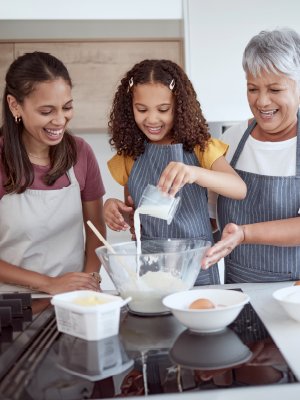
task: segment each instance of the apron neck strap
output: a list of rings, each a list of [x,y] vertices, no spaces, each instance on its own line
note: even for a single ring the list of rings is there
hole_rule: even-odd
[[[297,142],[296,159],[296,176],[299,176],[300,174],[300,109],[298,109],[297,116],[298,120],[297,131]]]
[[[76,176],[75,175],[73,166],[71,166],[71,167],[66,173],[71,184],[75,182],[77,182]]]
[[[253,121],[246,130],[242,137],[234,154],[230,164],[232,168],[235,168],[237,162],[241,154],[247,140],[257,123],[256,120],[253,120]]]
[[[246,130],[234,154],[230,164],[234,169],[239,158],[247,140],[257,123],[255,119],[249,126]],[[297,116],[298,120],[297,125],[297,141],[296,160],[296,176],[300,176],[300,109],[298,109]]]

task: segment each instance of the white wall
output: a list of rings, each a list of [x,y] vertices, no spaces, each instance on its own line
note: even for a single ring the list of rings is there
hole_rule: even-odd
[[[97,19],[101,20],[110,19],[118,19],[122,20],[127,19],[181,19],[182,15],[182,11],[181,0],[152,0],[150,1],[140,0],[51,0],[50,2],[38,0],[15,0],[12,2],[5,0],[0,0],[0,19],[19,19],[56,20],[65,19],[74,20]]]
[[[250,1],[236,0],[183,0],[184,10],[185,36],[185,48],[187,72],[195,87],[200,101],[205,118],[209,121],[237,121],[247,119],[251,114],[246,98],[246,85],[245,76],[241,63],[243,51],[250,39],[264,29],[273,29],[279,26],[288,26],[300,32],[300,0],[254,0]]]

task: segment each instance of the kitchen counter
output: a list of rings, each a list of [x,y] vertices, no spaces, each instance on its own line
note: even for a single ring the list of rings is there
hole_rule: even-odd
[[[291,286],[294,282],[278,282],[274,283],[247,283],[207,286],[212,289],[227,289],[240,288],[250,296],[250,302],[268,330],[271,336],[295,374],[296,378],[300,381],[300,324],[290,318],[272,296],[272,293],[282,288]],[[300,398],[300,382],[295,384],[237,388],[231,389],[225,389],[189,393],[182,393],[166,395],[156,395],[154,400],[174,400],[174,398],[190,400],[202,398],[200,400],[242,400],[261,400],[265,400],[267,396],[272,400],[282,399],[287,400],[295,400]]]
[[[250,302],[268,330],[274,341],[289,365],[297,379],[300,381],[300,324],[290,318],[272,296],[273,292],[282,288],[292,286],[294,282],[281,282],[277,283],[244,283],[225,285],[206,286],[200,288],[220,289],[229,289],[240,288],[250,296]],[[275,400],[284,398],[284,400],[295,400],[300,398],[300,383],[273,385],[266,386],[256,386],[227,389],[209,390],[197,391],[190,391],[182,393],[158,394],[154,396],[155,400],[171,400],[178,396],[178,400],[183,399],[191,400],[197,399],[212,400],[218,399],[223,400],[240,400],[241,396],[245,400],[256,400],[265,399],[268,395],[271,400]],[[39,293],[33,295],[34,298],[49,297],[49,295]],[[104,291],[107,293],[116,294],[116,291]],[[179,333],[174,332],[172,336],[177,337]],[[159,347],[169,347],[158,343]],[[132,346],[135,347],[135,343],[131,341]],[[142,398],[146,396],[138,396],[138,398]],[[168,343],[170,339],[166,337]]]

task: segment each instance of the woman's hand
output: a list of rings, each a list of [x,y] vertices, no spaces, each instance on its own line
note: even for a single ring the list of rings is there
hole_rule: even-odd
[[[78,290],[91,290],[95,291],[100,292],[100,286],[97,280],[91,275],[87,273],[81,272],[69,272],[59,277],[49,277],[50,284],[48,293],[53,295],[55,294],[73,291]]]
[[[208,268],[230,253],[236,247],[241,244],[245,240],[245,236],[243,227],[232,223],[228,223],[225,227],[222,233],[221,241],[217,242],[215,245],[208,249],[207,253],[207,257],[203,259],[202,263],[202,267],[204,270]]]
[[[170,162],[162,173],[159,181],[157,186],[161,190],[164,197],[167,196],[170,186],[171,188],[169,195],[169,199],[173,198],[178,191],[187,183],[191,184],[195,181],[196,177],[196,172],[195,168],[199,169],[199,167],[192,166],[184,164],[180,162]]]
[[[120,200],[111,198],[113,199],[111,199],[106,200],[103,209],[105,222],[110,229],[120,232],[121,230],[126,231],[128,227],[128,225],[125,221],[120,211],[129,212],[133,210],[133,208],[128,206]]]

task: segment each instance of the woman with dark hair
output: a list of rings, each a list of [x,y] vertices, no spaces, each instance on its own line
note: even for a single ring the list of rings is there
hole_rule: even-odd
[[[73,116],[72,83],[67,70],[63,63],[48,53],[34,52],[19,57],[11,64],[6,75],[6,83],[3,99],[3,122],[0,132],[0,284],[0,291],[12,289],[12,285],[35,291],[42,291],[52,294],[81,289],[99,290],[99,283],[92,273],[99,271],[99,264],[94,250],[101,244],[92,232],[86,229],[86,244],[84,249],[83,228],[88,220],[92,221],[105,237],[105,223],[103,217],[103,204],[102,197],[105,192],[97,162],[92,149],[83,139],[74,137],[67,131],[67,125]]]
[[[262,31],[251,39],[245,49],[243,57],[243,67],[246,74],[248,102],[254,118],[233,126],[222,135],[220,139],[230,145],[226,159],[246,183],[248,190],[246,198],[240,202],[220,196],[217,202],[218,219],[223,239],[207,251],[208,256],[203,262],[203,268],[207,268],[225,256],[226,283],[300,280],[300,215],[300,113],[299,109],[300,99],[300,35],[290,28],[278,28],[272,31]],[[213,204],[212,191],[210,197]]]

